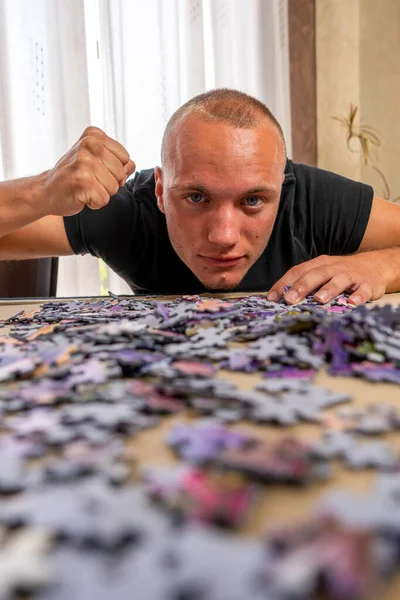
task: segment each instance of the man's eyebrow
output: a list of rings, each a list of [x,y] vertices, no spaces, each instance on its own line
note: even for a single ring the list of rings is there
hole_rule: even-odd
[[[182,184],[177,184],[170,186],[171,191],[172,190],[180,190],[184,191],[185,190],[189,190],[198,192],[203,193],[209,193],[209,190],[203,186],[190,184],[190,183],[184,184],[186,183],[180,183]]]
[[[263,193],[267,192],[268,193],[274,193],[278,192],[276,186],[272,185],[263,185],[265,186],[260,186],[253,188],[250,189],[245,192],[245,194],[250,194]]]
[[[189,191],[194,191],[203,194],[211,195],[213,193],[204,186],[199,185],[195,185],[188,183],[182,183],[180,184],[175,184],[170,187],[171,190]],[[262,185],[244,191],[241,195],[250,195],[260,193],[277,193],[277,188],[273,185]]]

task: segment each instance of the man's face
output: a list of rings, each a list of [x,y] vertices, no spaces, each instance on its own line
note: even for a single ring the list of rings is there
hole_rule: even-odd
[[[225,123],[207,121],[193,114],[184,118],[172,131],[167,149],[167,159],[162,169],[156,168],[156,193],[159,208],[165,215],[171,244],[178,255],[204,285],[208,289],[230,290],[236,287],[264,250],[269,240],[277,212],[282,184],[285,159],[283,145],[275,128],[266,123],[250,129],[239,129]]]

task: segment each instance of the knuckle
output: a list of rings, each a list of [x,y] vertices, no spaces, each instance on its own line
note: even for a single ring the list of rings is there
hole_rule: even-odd
[[[101,191],[99,190],[92,199],[90,205],[90,207],[97,210],[103,207],[108,204],[109,200],[109,196],[106,191]]]
[[[127,150],[123,147],[121,147],[121,150],[120,159],[124,167],[129,165],[130,160],[130,156]]]
[[[296,278],[299,278],[304,276],[306,272],[306,270],[303,264],[301,264],[294,266],[289,272],[290,274]]]
[[[88,126],[84,131],[82,137],[83,138],[94,136],[97,137],[104,137],[105,133],[99,128],[94,126]]]
[[[110,185],[108,191],[109,191],[111,196],[116,195],[119,189],[119,187],[120,187],[118,182],[114,180]]]
[[[307,287],[303,284],[294,284],[290,289],[290,291],[294,291],[295,292],[300,296],[301,296],[305,295],[308,291]]]
[[[322,263],[326,263],[326,262],[331,260],[332,258],[332,257],[326,254],[322,254],[320,255],[314,259],[317,264]]]
[[[366,290],[372,290],[372,286],[369,281],[362,281],[359,287]]]
[[[384,295],[386,291],[386,289],[384,285],[380,283],[374,286],[369,282],[363,282],[363,283],[360,287],[364,291],[366,296],[368,296],[367,300],[368,299],[372,298],[373,299],[377,299]]]
[[[89,205],[88,205],[90,209],[94,210],[98,210],[102,208],[104,205],[105,204],[101,202],[97,202],[91,201]]]
[[[98,208],[102,208],[104,207],[108,204],[110,200],[110,196],[106,195],[105,196],[105,197],[100,200],[98,204]]]
[[[337,295],[337,288],[334,286],[332,285],[328,286],[326,285],[317,290],[316,294],[317,296],[321,294],[323,291],[326,295],[327,293],[327,297],[331,297]]]
[[[89,172],[83,169],[79,169],[75,175],[74,182],[76,188],[81,189],[85,189],[90,186],[92,180],[91,176]]]
[[[348,283],[352,283],[354,280],[354,274],[349,270],[345,270],[344,272],[343,270],[342,276]]]
[[[121,167],[119,167],[114,169],[113,175],[118,182],[122,182],[127,176],[123,168]]]
[[[79,171],[81,170],[85,170],[91,167],[92,165],[92,157],[86,151],[82,150],[80,151],[79,151],[75,161],[74,164],[75,169]]]
[[[100,155],[104,147],[100,140],[94,136],[87,136],[82,138],[79,144],[79,149],[80,153],[87,152],[94,155]]]
[[[99,201],[104,205],[108,203],[110,198],[110,194],[109,194],[108,190],[101,186],[98,193]]]
[[[313,274],[319,279],[323,280],[327,280],[331,274],[331,269],[330,271],[329,267],[323,266],[318,266],[313,269]]]
[[[386,293],[386,289],[385,286],[379,286],[376,291],[375,298],[373,299],[377,299],[380,298]],[[372,294],[372,289],[371,292]]]

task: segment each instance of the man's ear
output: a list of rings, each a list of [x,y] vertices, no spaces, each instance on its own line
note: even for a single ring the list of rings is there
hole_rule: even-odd
[[[155,179],[155,193],[157,200],[157,204],[160,211],[165,214],[164,202],[163,195],[163,176],[162,169],[157,166],[154,171]]]

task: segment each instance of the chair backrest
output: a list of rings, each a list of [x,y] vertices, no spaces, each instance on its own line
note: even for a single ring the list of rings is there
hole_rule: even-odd
[[[0,298],[53,297],[56,295],[58,264],[58,258],[45,258],[43,259],[38,259],[18,261],[0,261]]]

